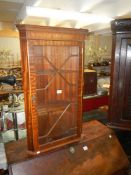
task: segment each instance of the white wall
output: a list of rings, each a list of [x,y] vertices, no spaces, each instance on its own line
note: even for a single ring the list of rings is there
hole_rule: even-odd
[[[13,37],[0,37],[0,50],[10,50],[13,55],[14,55],[14,59],[16,60],[20,60],[20,43],[19,38]]]

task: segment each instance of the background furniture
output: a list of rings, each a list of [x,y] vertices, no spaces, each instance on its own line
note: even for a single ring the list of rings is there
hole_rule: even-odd
[[[7,161],[9,168],[9,175],[30,175],[28,174],[37,175],[41,175],[45,174],[52,175],[82,175],[86,174],[91,175],[128,175],[128,167],[129,163],[127,158],[118,140],[113,131],[97,121],[96,120],[85,123],[84,122],[82,136],[80,141],[78,144],[74,143],[56,151],[39,155],[28,155],[27,153],[26,140],[20,140],[14,143],[9,143],[5,144],[5,148],[7,157]]]
[[[131,53],[131,24],[131,19],[117,19],[119,20],[114,20],[111,25],[112,30],[113,34],[113,39],[112,56],[111,77],[111,88],[110,92],[109,117],[109,125],[115,128],[126,129],[131,130]]]
[[[16,66],[12,65],[13,66],[9,65],[8,67],[8,61],[6,66],[2,66],[1,64],[0,69],[0,77],[2,77],[12,75],[16,77],[16,84],[15,88],[7,86],[6,84],[0,86],[0,96],[1,98],[2,94],[9,93],[21,93],[22,91],[22,83],[21,70],[21,66],[19,65],[14,65]]]
[[[23,106],[19,106],[21,107],[8,108],[8,111],[1,111],[0,122],[0,126],[1,134],[3,142],[7,142],[13,140],[18,140],[18,139],[26,137],[26,131],[25,122],[25,118],[24,107]]]
[[[1,169],[0,174],[1,175],[5,175],[4,174],[4,170],[7,170],[7,161],[5,151],[4,143],[0,143],[0,171]],[[3,174],[1,173],[3,172]],[[3,171],[2,171],[2,170],[3,170]]]
[[[18,63],[13,62],[13,57],[10,61],[8,60],[2,62],[5,64],[1,64],[0,67],[0,110],[0,135],[2,138],[3,142],[11,141],[12,140],[17,139],[15,140],[19,139],[19,129],[17,121],[18,116],[17,118],[18,113],[23,112],[24,112],[24,107],[20,105],[23,103],[24,99],[22,92],[22,85],[21,68],[20,63],[16,62]],[[25,118],[24,114],[22,117],[21,115],[21,119],[22,121],[24,117]],[[5,56],[7,55],[3,56],[3,60],[7,57]],[[6,107],[7,109],[5,110],[2,108]],[[19,106],[19,110],[17,107],[15,106]]]
[[[87,30],[81,30],[65,28],[58,28],[37,26],[25,25],[18,25],[18,27],[20,34],[21,54],[22,58],[23,82],[24,84],[25,106],[25,110],[27,119],[27,130],[28,150],[35,153],[39,153],[42,151],[48,151],[79,140],[80,139],[82,122],[82,103],[83,67],[83,57],[84,41],[85,37],[88,32]]]
[[[108,105],[108,100],[109,96],[107,95],[102,96],[104,95],[99,96],[101,95],[95,95],[93,96],[87,96],[83,97],[83,112],[85,112],[93,110],[98,108],[102,106]]]
[[[97,73],[95,71],[87,69],[84,69],[84,81],[83,94],[84,96],[89,95],[96,94],[97,92]]]

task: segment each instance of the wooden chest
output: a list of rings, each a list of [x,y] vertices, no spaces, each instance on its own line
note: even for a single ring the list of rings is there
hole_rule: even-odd
[[[117,175],[117,174],[121,175],[125,175],[128,168],[129,163],[127,157],[124,152],[118,140],[113,131],[97,121],[91,121],[83,125],[83,132],[81,140],[79,143],[73,144],[66,146],[59,150],[53,151],[55,152],[44,153],[40,155],[36,156],[37,155],[31,155],[27,154],[26,142],[23,140],[16,142],[9,143],[5,145],[9,169],[9,175]]]
[[[85,70],[84,73],[84,83],[83,94],[84,96],[89,95],[96,94],[97,92],[97,73],[95,71],[89,70]]]

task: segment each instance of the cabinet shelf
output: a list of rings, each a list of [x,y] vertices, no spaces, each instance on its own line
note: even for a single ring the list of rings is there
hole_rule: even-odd
[[[55,102],[57,103],[52,103],[41,106],[38,107],[37,111],[39,115],[45,113],[53,112],[58,111],[65,109],[65,106],[66,108],[68,104],[69,106],[69,102],[58,102],[60,103]]]
[[[1,90],[0,93],[0,95],[2,95],[10,93],[22,93],[24,91],[22,90]]]
[[[2,66],[4,67],[0,67],[0,69],[12,69],[21,68],[21,66]]]
[[[110,65],[105,65],[97,66],[93,66],[93,68],[103,68],[106,67],[104,68],[109,67],[112,65],[108,64]]]
[[[58,72],[61,73],[77,73],[79,71],[77,70],[41,70],[43,71],[38,71],[35,73],[40,75],[41,74],[45,75],[50,74],[54,74]]]
[[[109,78],[111,76],[109,75],[100,75],[102,76],[97,76],[98,80],[100,78]]]
[[[21,81],[23,79],[21,78],[16,78],[16,81]]]
[[[76,73],[79,71],[77,70],[60,70],[61,73],[74,73],[72,72]]]

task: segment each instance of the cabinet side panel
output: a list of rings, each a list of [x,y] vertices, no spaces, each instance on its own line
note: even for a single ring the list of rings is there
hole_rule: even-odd
[[[27,135],[28,149],[31,150],[33,149],[33,142],[32,125],[32,117],[31,112],[30,95],[30,89],[29,76],[28,59],[28,55],[27,40],[25,39],[20,39],[21,54],[22,70],[23,87],[24,93],[24,104],[26,117],[26,121]]]
[[[131,82],[130,78],[131,72],[131,57],[130,52],[131,48],[130,44],[131,42],[130,35],[126,34],[117,34],[114,38],[113,42],[112,59],[111,85],[110,96],[109,116],[109,120],[111,124],[111,125],[125,129],[130,129],[131,125]]]
[[[131,121],[131,40],[129,40],[128,39],[127,48],[127,52],[126,56],[127,54],[125,65],[126,69],[125,70],[125,88],[124,99],[123,112],[122,119],[124,120]],[[130,41],[130,45],[129,42]]]

